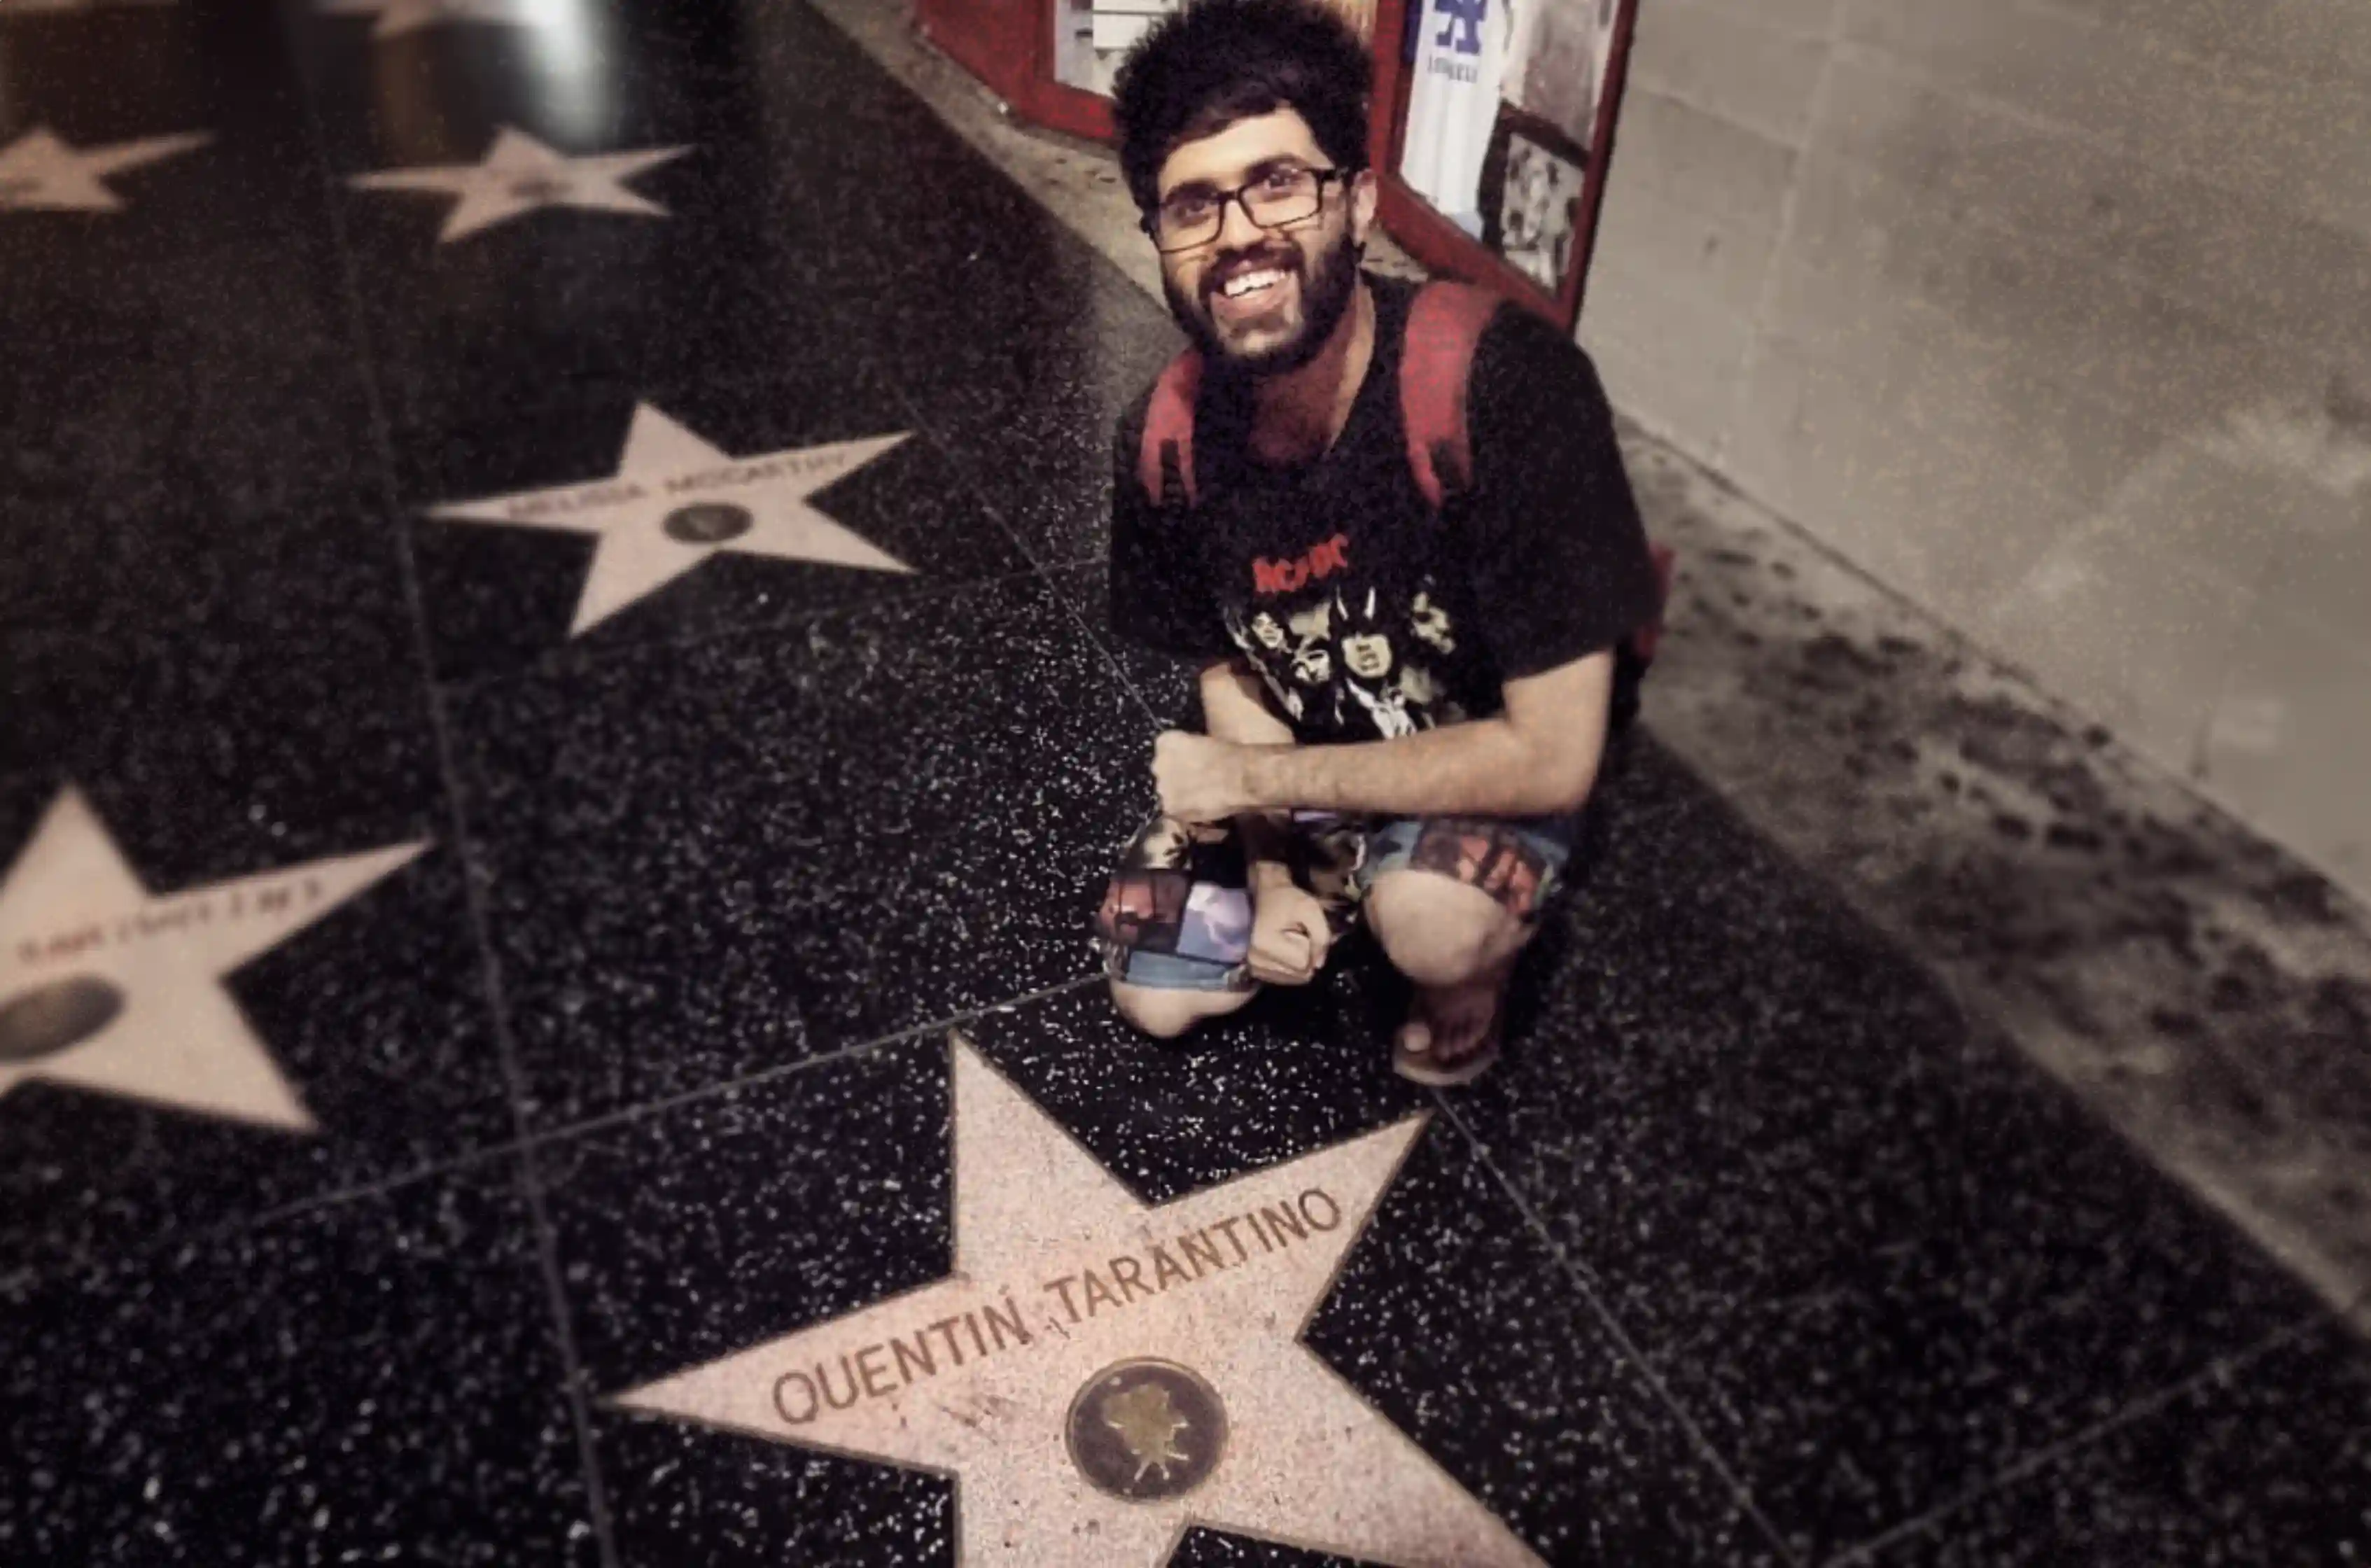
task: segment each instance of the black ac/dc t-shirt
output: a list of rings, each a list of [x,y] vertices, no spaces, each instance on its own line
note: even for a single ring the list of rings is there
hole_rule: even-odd
[[[1654,617],[1659,587],[1602,386],[1587,353],[1544,321],[1513,305],[1500,307],[1479,341],[1467,385],[1474,482],[1435,517],[1415,481],[1405,444],[1397,376],[1414,286],[1367,273],[1377,310],[1375,351],[1343,432],[1324,455],[1291,469],[1266,468],[1248,455],[1248,398],[1207,375],[1196,416],[1195,465],[1198,502],[1189,510],[1158,508],[1138,479],[1137,456],[1150,391],[1119,421],[1111,552],[1112,625],[1118,635],[1164,653],[1208,663],[1240,654],[1259,673],[1275,709],[1303,744],[1386,739],[1499,711],[1502,685],[1613,647]]]

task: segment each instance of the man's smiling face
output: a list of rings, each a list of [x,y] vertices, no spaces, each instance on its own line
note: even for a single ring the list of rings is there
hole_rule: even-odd
[[[1237,201],[1220,210],[1221,227],[1207,242],[1162,256],[1164,288],[1174,313],[1213,365],[1255,375],[1278,375],[1299,368],[1315,355],[1343,317],[1356,286],[1358,259],[1373,218],[1375,193],[1372,174],[1363,171],[1347,181],[1337,176],[1320,183],[1321,205],[1312,217],[1283,226],[1266,229],[1253,222]],[[1288,108],[1233,123],[1221,132],[1180,145],[1162,167],[1158,189],[1162,201],[1226,192],[1256,182],[1335,168],[1300,114]]]

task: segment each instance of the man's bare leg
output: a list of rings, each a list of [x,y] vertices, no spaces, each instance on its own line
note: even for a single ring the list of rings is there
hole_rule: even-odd
[[[1507,986],[1521,952],[1534,932],[1488,894],[1448,876],[1402,869],[1379,876],[1365,900],[1367,920],[1394,965],[1417,986],[1416,1002],[1397,1041],[1396,1058],[1404,1073],[1426,1082],[1454,1083],[1477,1075],[1494,1058]]]
[[[1179,1039],[1206,1020],[1232,1013],[1249,1003],[1257,993],[1256,988],[1236,991],[1212,991],[1148,987],[1114,980],[1110,988],[1115,1007],[1137,1030],[1159,1039]]]

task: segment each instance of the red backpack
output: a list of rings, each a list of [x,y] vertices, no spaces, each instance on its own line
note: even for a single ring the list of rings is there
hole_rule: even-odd
[[[1468,375],[1476,345],[1505,297],[1469,284],[1434,281],[1418,289],[1411,308],[1400,372],[1400,394],[1408,459],[1417,484],[1436,514],[1471,481],[1471,451],[1466,412]],[[1174,473],[1188,508],[1197,502],[1194,463],[1196,406],[1203,368],[1199,352],[1188,348],[1164,369],[1150,398],[1137,470],[1147,495],[1166,505],[1171,496],[1167,480]],[[1633,634],[1626,651],[1637,674],[1652,662],[1662,628],[1660,609],[1654,620]],[[1675,553],[1666,545],[1649,544],[1662,603],[1669,602]]]

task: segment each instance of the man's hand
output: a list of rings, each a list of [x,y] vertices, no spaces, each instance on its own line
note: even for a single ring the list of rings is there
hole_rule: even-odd
[[[1255,893],[1255,917],[1250,938],[1248,966],[1253,978],[1270,985],[1297,986],[1308,984],[1323,967],[1332,938],[1324,909],[1316,898],[1297,884],[1281,881]]]
[[[1219,823],[1261,807],[1249,791],[1248,747],[1181,731],[1169,731],[1157,738],[1153,756],[1154,780],[1162,813],[1191,824]]]

